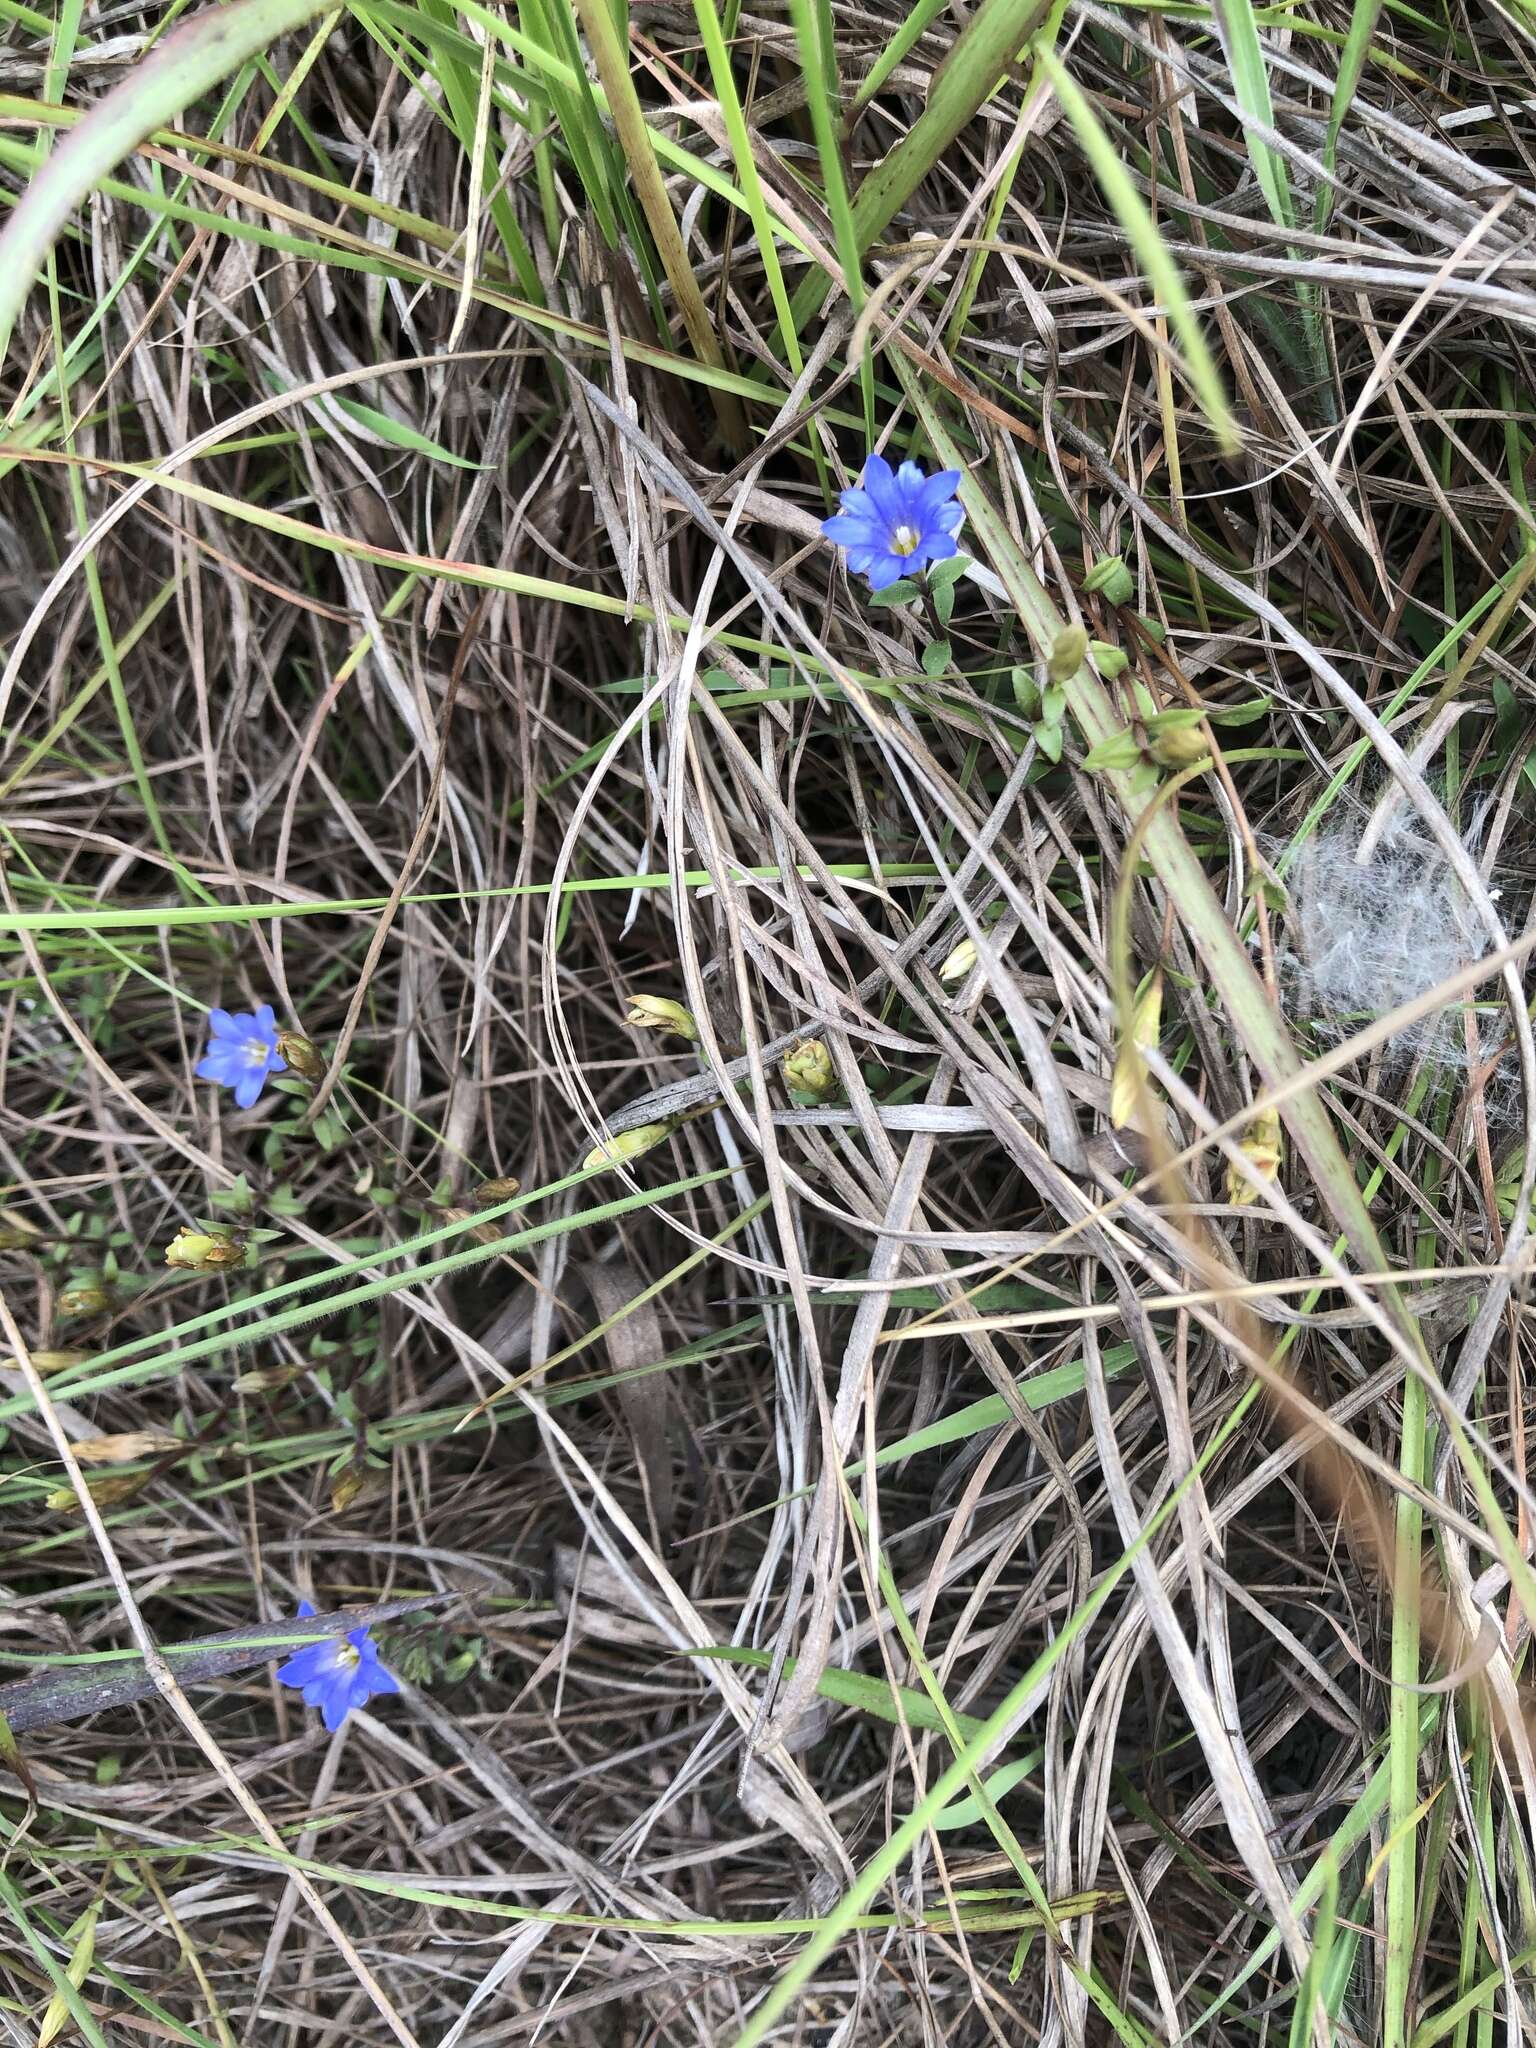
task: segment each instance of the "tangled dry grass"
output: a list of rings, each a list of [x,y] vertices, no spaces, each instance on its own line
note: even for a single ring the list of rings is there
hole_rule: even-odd
[[[1515,2042],[1531,2029],[1532,1765],[1520,1689],[1528,1645],[1525,906],[1531,901],[1532,37],[1520,7],[1069,7],[1048,29],[1142,213],[1129,213],[1035,55],[1042,17],[1004,2],[906,16],[884,0],[726,15],[769,248],[751,211],[700,8],[632,7],[628,75],[717,359],[692,340],[611,78],[599,112],[594,10],[362,0],[275,43],[100,179],[27,298],[4,371],[2,1280],[17,1339],[0,1377],[0,1644],[10,1677],[346,1603],[438,1597],[385,1625],[406,1690],[326,1733],[260,1662],[207,1685],[24,1735],[0,1784],[0,2033],[119,2040],[650,2043]],[[1367,817],[1415,836],[1457,941],[1341,1019],[1293,999],[1307,903],[1288,872]],[[952,605],[871,606],[818,532],[876,429],[892,456],[961,457],[974,556]],[[8,0],[0,154],[12,195],[39,170],[56,123],[130,83],[175,12],[103,1],[52,19]],[[242,1116],[195,1077],[207,1007],[269,1002],[320,1050],[321,1073]],[[1204,405],[1174,308],[1149,283],[1146,232],[1179,267],[1241,438]],[[167,1272],[175,1232],[204,1218],[267,1229],[245,1273]],[[848,296],[845,198],[890,180],[909,170]],[[979,35],[1003,35],[973,110],[912,168]],[[685,1005],[698,1045],[627,1021],[636,993]],[[59,1449],[137,1434],[86,1476],[88,1520]],[[809,1040],[828,1049],[827,1085],[791,1091],[780,1061]],[[1441,1020],[1409,1042],[1371,1027],[1400,1000]],[[582,1170],[594,1146],[660,1125],[619,1170]]]

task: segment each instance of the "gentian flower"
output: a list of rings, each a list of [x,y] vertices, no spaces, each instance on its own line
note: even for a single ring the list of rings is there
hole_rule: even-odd
[[[276,1675],[280,1683],[301,1690],[306,1704],[320,1707],[326,1728],[334,1733],[351,1709],[363,1707],[372,1695],[400,1692],[398,1680],[382,1665],[367,1626],[346,1634],[307,1644],[279,1668]],[[313,1604],[301,1599],[298,1610],[300,1620],[316,1614]]]
[[[894,473],[885,458],[872,452],[866,460],[859,487],[841,493],[842,511],[821,524],[825,536],[847,549],[849,570],[867,576],[872,590],[879,591],[930,562],[951,557],[958,551],[954,537],[963,520],[963,510],[954,497],[962,473],[950,469],[926,478],[918,465],[907,460]]]
[[[264,1004],[254,1013],[231,1013],[215,1007],[210,1014],[211,1036],[207,1051],[195,1070],[197,1076],[232,1089],[239,1108],[248,1110],[255,1104],[270,1073],[286,1071],[287,1063],[278,1050],[278,1031],[273,1006]]]

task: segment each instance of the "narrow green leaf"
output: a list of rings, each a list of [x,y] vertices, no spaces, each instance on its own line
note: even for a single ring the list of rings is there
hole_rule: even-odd
[[[1178,270],[1147,207],[1085,95],[1052,51],[1040,50],[1038,60],[1074,130],[1095,175],[1181,345],[1187,376],[1215,433],[1228,453],[1240,447],[1240,437],[1216,366]]]

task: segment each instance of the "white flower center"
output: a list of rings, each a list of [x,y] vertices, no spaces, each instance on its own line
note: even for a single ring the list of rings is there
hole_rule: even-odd
[[[910,556],[919,546],[920,536],[917,530],[909,524],[903,523],[894,528],[891,538],[891,546],[894,553],[904,557]]]
[[[356,1647],[344,1638],[337,1642],[333,1657],[333,1662],[337,1669],[350,1670],[356,1667],[360,1661],[360,1654]]]
[[[268,1054],[268,1047],[265,1041],[260,1039],[251,1039],[246,1041],[244,1048],[244,1056],[248,1064],[254,1067],[265,1064]]]

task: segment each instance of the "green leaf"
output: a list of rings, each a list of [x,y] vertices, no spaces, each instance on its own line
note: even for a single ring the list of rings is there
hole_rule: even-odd
[[[1125,729],[1096,744],[1085,757],[1083,765],[1090,772],[1120,772],[1133,768],[1141,758],[1141,748],[1133,732]]]
[[[933,605],[941,624],[948,626],[952,616],[955,598],[953,582],[948,582],[932,590]]]
[[[887,607],[907,603],[918,597],[921,593],[918,584],[909,578],[902,578],[881,590],[870,592],[868,602],[873,607]]]
[[[946,639],[929,643],[922,650],[920,658],[923,674],[932,677],[940,675],[950,665],[952,654],[951,643]]]
[[[953,590],[958,581],[971,568],[971,558],[965,555],[956,555],[932,564],[925,573],[929,589],[936,594],[942,590]]]
[[[362,402],[336,395],[328,401],[366,429],[395,447],[467,470],[482,471],[486,466],[452,452],[416,429]]]
[[[1294,226],[1294,211],[1285,161],[1259,133],[1255,124],[1272,130],[1275,125],[1265,55],[1250,0],[1212,0],[1214,18],[1229,70],[1233,91],[1244,118],[1243,127],[1249,158],[1273,219],[1282,227]]]
[[[1079,141],[1103,193],[1110,204],[1181,346],[1187,376],[1219,441],[1229,453],[1240,447],[1241,439],[1215,363],[1177,267],[1164,244],[1155,221],[1085,95],[1052,51],[1040,48],[1037,59]]]

